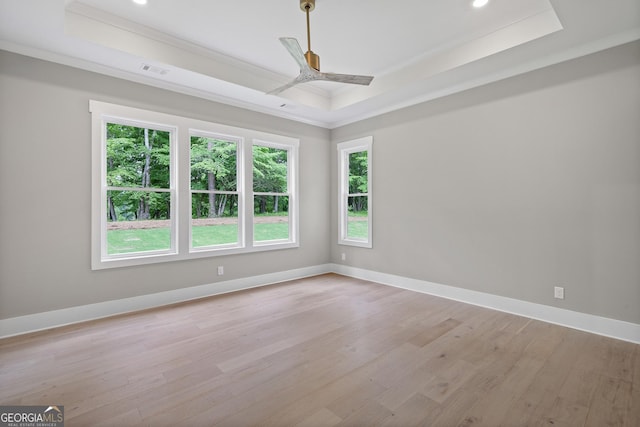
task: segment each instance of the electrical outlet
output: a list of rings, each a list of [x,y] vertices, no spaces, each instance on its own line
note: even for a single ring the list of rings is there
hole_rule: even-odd
[[[564,287],[556,287],[558,286],[554,287],[554,298],[559,299],[564,299]]]
[[[342,253],[341,255],[341,259],[342,261],[346,261],[346,253]]]
[[[222,266],[218,266],[217,269],[217,274],[220,276],[224,275],[224,267]]]

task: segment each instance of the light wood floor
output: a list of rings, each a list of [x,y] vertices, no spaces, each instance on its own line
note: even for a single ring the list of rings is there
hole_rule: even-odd
[[[336,275],[325,275],[291,282],[0,341],[0,404],[65,405],[66,426],[214,426],[499,426],[640,426],[640,346],[486,309]]]

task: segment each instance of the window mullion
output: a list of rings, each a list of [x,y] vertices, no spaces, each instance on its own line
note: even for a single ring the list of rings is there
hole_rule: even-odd
[[[254,186],[253,177],[253,144],[246,140],[243,146],[243,162],[242,162],[244,170],[243,177],[244,181],[243,185],[244,193],[244,197],[243,197],[245,208],[243,211],[243,224],[244,244],[246,248],[254,248],[254,233],[253,229],[254,217],[254,194],[253,190]]]
[[[176,189],[177,219],[177,251],[182,259],[188,256],[190,245],[191,204],[190,181],[190,136],[188,124],[182,123],[178,129],[176,137],[177,146],[175,151],[176,155],[175,164],[178,168],[175,172],[176,182]]]

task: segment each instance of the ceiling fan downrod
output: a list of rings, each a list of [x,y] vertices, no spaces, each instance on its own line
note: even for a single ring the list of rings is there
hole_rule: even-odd
[[[306,60],[310,67],[320,72],[320,60],[319,56],[312,52],[311,48],[310,27],[310,20],[309,15],[310,11],[315,10],[315,0],[300,0],[300,9],[306,13],[307,33],[307,37],[308,51],[304,54]]]

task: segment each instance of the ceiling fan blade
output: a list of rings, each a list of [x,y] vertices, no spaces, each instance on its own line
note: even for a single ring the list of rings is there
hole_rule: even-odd
[[[373,79],[373,76],[351,75],[347,74],[325,73],[319,73],[314,80],[323,80],[343,83],[363,85],[369,85]]]
[[[316,79],[314,74],[303,71],[302,70],[300,75],[299,75],[293,80],[286,84],[266,93],[266,94],[271,95],[276,95],[300,83],[308,82]]]
[[[290,82],[266,93],[268,95],[276,95],[286,90],[299,83],[302,83],[297,79],[295,79]]]
[[[296,38],[282,37],[278,39],[289,52],[299,66],[301,71],[311,69],[306,60],[303,52]]]
[[[369,85],[373,78],[372,76],[352,75],[345,74],[327,73],[319,72],[313,69],[301,70],[300,75],[290,82],[267,93],[270,95],[276,95],[284,91],[297,84],[312,81],[328,81],[351,84],[365,85]]]

